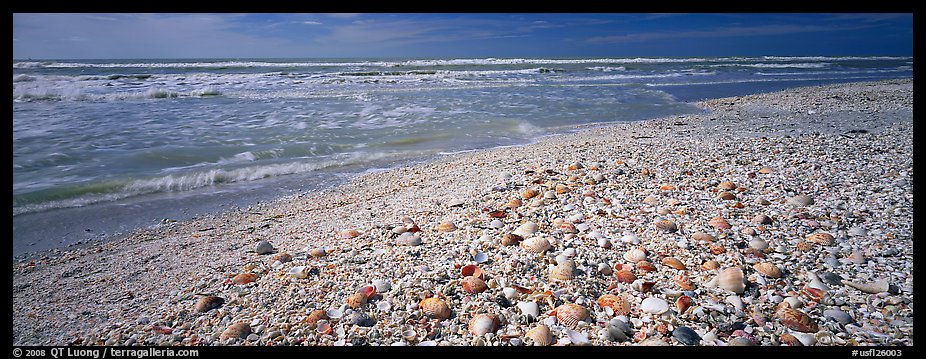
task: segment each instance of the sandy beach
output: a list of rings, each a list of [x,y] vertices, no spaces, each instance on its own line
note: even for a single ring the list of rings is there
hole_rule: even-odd
[[[334,188],[289,197],[229,213],[162,225],[82,247],[47,251],[13,263],[13,344],[18,345],[589,345],[913,345],[913,80],[909,79],[821,86],[699,102],[703,113],[581,129],[575,133],[546,137],[532,144],[445,156],[433,162],[364,175]]]

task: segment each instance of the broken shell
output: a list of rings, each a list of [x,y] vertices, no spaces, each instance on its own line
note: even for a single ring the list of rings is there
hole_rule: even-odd
[[[730,229],[732,227],[731,226],[727,220],[723,218],[718,216],[713,218],[708,222],[711,226],[715,228],[715,229],[722,230]]]
[[[655,281],[654,281],[635,280],[631,285],[632,288],[640,292],[641,292],[645,293],[650,291],[656,283]]]
[[[530,199],[540,194],[541,193],[537,190],[533,189],[526,189],[521,192],[521,197],[524,199]]]
[[[469,321],[468,326],[470,333],[477,336],[481,336],[487,333],[494,333],[498,328],[499,324],[499,320],[497,316],[493,314],[478,314]]]
[[[827,233],[821,232],[817,232],[819,233],[814,233],[806,237],[806,240],[820,245],[829,246],[834,244],[834,237]]]
[[[766,215],[761,215],[761,214],[756,216],[752,219],[752,223],[757,224],[770,224],[774,221],[771,218]]]
[[[567,328],[566,333],[569,340],[572,345],[580,346],[589,345],[590,341],[587,335]]]
[[[339,233],[340,238],[343,239],[351,239],[360,236],[361,234],[360,232],[354,229],[348,229],[340,232]]]
[[[854,288],[866,293],[875,294],[885,292],[889,290],[890,285],[887,279],[883,279],[864,283],[843,280],[842,283],[846,285]]]
[[[540,325],[529,330],[525,335],[525,337],[529,338],[533,341],[533,345],[538,346],[547,346],[553,344],[553,337],[549,327],[545,325]]]
[[[223,298],[215,296],[204,296],[198,300],[194,308],[196,312],[208,312],[208,311],[219,307],[225,303],[225,301]]]
[[[437,319],[443,320],[448,318],[452,315],[451,310],[444,300],[437,298],[432,297],[423,299],[419,304],[419,307],[423,313],[432,318]]]
[[[598,306],[611,308],[614,312],[615,315],[626,315],[630,313],[631,307],[630,302],[619,296],[611,294],[604,294],[597,299]]]
[[[806,314],[796,309],[784,307],[786,308],[780,308],[775,312],[774,317],[778,319],[785,326],[793,330],[808,333],[815,333],[818,329],[817,324]]]
[[[482,279],[472,276],[467,276],[461,280],[461,285],[464,291],[468,293],[475,294],[484,292],[488,288],[486,283]]]
[[[615,272],[615,276],[620,283],[631,283],[635,281],[636,279],[635,275],[630,271],[628,270],[623,270],[623,269]]]
[[[375,286],[371,285],[367,285],[362,287],[358,289],[358,293],[360,293],[369,298],[373,296],[377,293],[377,290]]]
[[[482,279],[483,277],[483,273],[481,269],[475,265],[472,264],[461,267],[461,277],[473,276]]]
[[[280,261],[278,262],[285,263],[292,261],[292,257],[293,256],[288,253],[282,252],[283,253],[278,253],[272,256],[271,258],[271,262]]]
[[[691,235],[691,239],[695,241],[701,241],[712,242],[715,240],[714,236],[704,232],[697,232]]]
[[[647,272],[655,271],[656,267],[651,263],[648,261],[644,260],[636,263],[636,268],[639,270]]]
[[[552,270],[550,274],[550,278],[556,280],[572,280],[575,276],[575,271],[576,269],[574,260],[565,260],[559,264]]]
[[[473,258],[474,262],[479,263],[485,263],[489,258],[487,254],[483,252],[479,252],[475,254]]]
[[[368,297],[363,293],[358,292],[351,295],[345,300],[345,304],[354,309],[358,308],[365,304],[366,304]]]
[[[325,248],[312,248],[309,253],[312,257],[317,258],[323,257],[326,256],[327,252]]]
[[[456,230],[457,226],[451,221],[443,221],[437,226],[437,230],[440,232],[451,232]]]
[[[559,306],[555,310],[555,315],[559,323],[561,323],[569,327],[575,327],[578,323],[578,322],[586,320],[590,315],[589,311],[584,307],[577,304],[568,303]]]
[[[664,313],[669,310],[669,304],[664,300],[659,298],[653,297],[648,297],[641,302],[640,306],[640,310],[646,313],[653,314],[660,314]]]
[[[308,315],[304,321],[305,323],[309,324],[310,327],[314,327],[318,321],[324,319],[328,319],[327,311],[322,309],[318,309],[313,311]]]
[[[507,246],[518,245],[523,239],[523,237],[513,233],[508,233],[503,236],[502,235],[501,243],[502,245]]]
[[[550,242],[544,237],[536,236],[538,237],[532,237],[520,243],[520,247],[531,253],[540,253],[544,252],[551,247]]]
[[[786,344],[790,346],[803,346],[803,343],[799,340],[793,335],[788,333],[784,333],[779,337],[779,341],[784,344]]]
[[[692,298],[686,295],[681,295],[676,301],[676,308],[679,314],[683,314],[689,308],[690,308],[693,303],[693,302]]]
[[[342,319],[343,315],[342,311],[338,309],[330,309],[326,311],[325,311],[327,319],[331,319],[336,321]]]
[[[630,262],[634,262],[635,263],[641,261],[646,260],[646,256],[645,252],[641,249],[637,248],[632,248],[626,252],[623,256],[624,259]]]
[[[507,207],[510,209],[515,209],[523,205],[523,202],[519,199],[516,198],[511,200],[506,203],[505,207]]]
[[[556,194],[562,194],[570,192],[571,190],[569,187],[563,184],[558,184],[555,186],[555,190]]]
[[[682,273],[674,277],[673,279],[677,286],[682,290],[688,291],[693,290],[695,286],[686,274]]]
[[[295,266],[297,267],[293,267],[288,270],[287,274],[294,278],[300,279],[304,279],[308,277],[310,273],[310,271],[309,267],[305,266]]]
[[[677,225],[673,222],[668,220],[659,220],[654,223],[654,226],[658,229],[662,231],[669,232],[674,232],[678,230],[678,229]]]
[[[810,197],[806,195],[801,194],[787,199],[787,203],[795,207],[805,207],[814,204],[814,200]]]
[[[782,274],[781,270],[775,265],[771,263],[765,262],[757,263],[752,267],[759,273],[766,277],[775,278],[781,278]]]
[[[800,293],[806,296],[812,300],[818,302],[825,298],[827,292],[824,290],[807,286],[805,286],[801,289]]]
[[[257,279],[257,275],[252,273],[242,273],[237,275],[233,278],[233,282],[236,284],[245,284],[250,283],[256,280]]]
[[[328,335],[332,334],[333,330],[332,326],[328,322],[324,320],[321,320],[317,323],[316,328],[316,332],[319,334],[324,335]]]
[[[718,269],[720,265],[716,260],[709,260],[702,263],[701,268],[704,270],[711,270]]]
[[[721,288],[741,295],[745,289],[744,277],[742,269],[735,267],[724,269],[717,277],[717,286]]]
[[[512,233],[519,236],[523,238],[528,238],[538,230],[538,226],[535,222],[527,221],[515,229]]]
[[[687,268],[679,259],[672,257],[665,257],[661,260],[663,264],[675,269],[680,270],[687,270]]]
[[[737,186],[732,182],[728,181],[724,181],[720,183],[719,183],[717,187],[724,190],[732,190],[736,188]]]
[[[246,338],[251,332],[251,327],[246,323],[242,322],[238,322],[229,326],[227,329],[220,334],[220,340],[227,340],[232,338],[241,339]]]

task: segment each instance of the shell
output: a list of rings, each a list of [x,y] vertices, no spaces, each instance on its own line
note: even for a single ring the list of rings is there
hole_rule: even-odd
[[[567,233],[578,233],[578,231],[573,223],[565,222],[558,226],[562,232]]]
[[[690,279],[686,274],[683,273],[678,275],[673,278],[675,284],[681,289],[686,291],[693,290],[695,286]]]
[[[461,285],[464,291],[468,293],[475,294],[484,292],[488,288],[486,283],[482,279],[472,276],[467,276],[461,280]]]
[[[679,259],[672,257],[664,257],[661,262],[665,265],[678,270],[687,270],[687,268],[684,263],[682,263]]]
[[[529,330],[525,335],[525,337],[529,338],[533,341],[533,345],[538,346],[547,346],[553,344],[553,337],[549,327],[545,325],[540,325]]]
[[[567,328],[566,332],[569,342],[573,345],[580,346],[589,345],[590,341],[587,334],[578,332]]]
[[[692,298],[686,295],[682,295],[677,299],[675,304],[677,310],[679,314],[683,314],[686,310],[692,306],[693,302]]]
[[[344,313],[339,309],[335,308],[336,309],[330,309],[326,311],[326,315],[328,319],[331,319],[336,321],[339,320],[343,317]]]
[[[740,251],[745,255],[745,256],[753,258],[765,258],[765,256],[763,252],[759,250],[752,248],[746,248]]]
[[[648,261],[640,261],[636,263],[636,268],[641,271],[648,272],[654,271],[657,269],[656,268],[653,264]]]
[[[456,230],[457,226],[451,221],[443,221],[437,226],[437,230],[440,232],[451,232]]]
[[[814,301],[820,301],[826,297],[827,292],[824,290],[807,286],[805,286],[801,289],[800,293],[806,296]]]
[[[771,263],[765,262],[757,263],[752,267],[759,273],[766,277],[773,278],[781,278],[782,274],[781,270],[775,265]]]
[[[726,252],[726,248],[718,244],[713,244],[709,246],[708,245],[708,249],[711,254],[718,255]]]
[[[717,285],[721,288],[741,295],[745,289],[744,277],[742,269],[735,267],[724,269],[717,277]]]
[[[225,303],[225,301],[223,298],[215,296],[204,296],[198,300],[194,308],[196,312],[202,313],[219,307]]]
[[[780,308],[775,312],[774,317],[780,321],[785,326],[793,330],[808,333],[817,333],[818,327],[814,320],[804,313],[796,309],[784,307],[786,308]]]
[[[312,248],[309,253],[312,257],[317,258],[323,257],[326,256],[327,252],[325,248]]]
[[[715,229],[722,230],[730,229],[732,227],[731,226],[727,220],[723,218],[718,216],[713,218],[708,222],[711,226],[715,228]]]
[[[654,205],[658,204],[658,199],[652,196],[647,196],[649,197],[644,198],[642,202],[647,205],[652,206],[656,206]]]
[[[641,302],[640,306],[640,310],[645,313],[654,314],[660,314],[664,313],[669,310],[669,304],[664,300],[659,298],[653,297],[648,297]]]
[[[357,237],[361,235],[361,232],[358,231],[354,229],[349,229],[339,232],[340,239],[351,239]]]
[[[519,301],[516,305],[524,316],[535,318],[534,319],[538,318],[540,313],[538,303],[531,301]]]
[[[575,327],[578,323],[587,319],[590,315],[589,311],[584,307],[577,304],[567,303],[562,305],[561,305],[555,309],[555,315],[558,322],[570,327]]]
[[[630,262],[634,262],[635,263],[641,261],[646,260],[646,253],[642,249],[638,248],[632,248],[626,252],[623,256],[624,259]]]
[[[532,237],[520,243],[520,247],[531,253],[540,253],[544,252],[551,247],[550,242],[544,237],[538,237]]]
[[[519,236],[523,238],[527,238],[534,234],[538,230],[538,226],[535,222],[527,221],[522,224],[513,231],[512,233]]]
[[[507,207],[510,209],[514,209],[519,207],[523,205],[523,203],[521,199],[515,198],[516,199],[512,199],[505,204],[505,207]]]
[[[755,224],[770,224],[773,222],[772,218],[771,218],[766,215],[765,215],[759,214],[761,215],[757,215],[750,221]]]
[[[701,268],[704,270],[711,270],[718,269],[720,265],[716,260],[708,260],[701,264]]]
[[[678,230],[678,229],[677,225],[673,222],[668,220],[659,220],[654,223],[654,226],[658,229],[662,231],[669,232],[674,232]]]
[[[724,190],[732,190],[736,188],[737,186],[732,182],[728,181],[724,181],[720,183],[719,183],[717,187]]]
[[[787,203],[795,207],[805,207],[814,204],[814,200],[810,197],[806,195],[801,194],[787,199]]]
[[[631,283],[635,281],[636,277],[631,271],[622,269],[615,272],[615,276],[620,283]]]
[[[733,193],[725,191],[724,191],[720,193],[719,192],[718,198],[722,199],[723,200],[734,200],[736,197]]]
[[[512,233],[508,233],[501,237],[501,244],[505,246],[509,246],[518,245],[523,239],[523,237],[519,235]]]
[[[242,322],[238,322],[229,326],[227,329],[220,334],[220,340],[227,340],[233,338],[246,338],[251,332],[251,327],[246,323]]]
[[[771,167],[768,167],[767,166],[760,168],[758,171],[758,173],[763,174],[768,174],[774,171]]]
[[[476,265],[471,264],[465,266],[461,268],[461,277],[471,276],[482,279],[483,277],[483,271]]]
[[[715,241],[715,237],[707,233],[703,232],[696,232],[691,235],[691,239],[695,241],[702,241],[711,242]]]
[[[451,310],[444,300],[437,298],[432,297],[423,299],[419,304],[421,311],[431,318],[443,320],[448,318],[452,315]]]
[[[479,263],[484,263],[489,260],[488,254],[487,254],[483,252],[479,252],[474,255],[473,260],[474,262]]]
[[[422,244],[421,238],[413,233],[414,232],[409,231],[402,234],[398,237],[396,241],[397,245],[404,246],[416,246]]]
[[[525,199],[530,199],[540,194],[541,193],[537,190],[533,189],[525,189],[520,193],[522,198]]]
[[[834,237],[827,233],[821,232],[813,233],[806,237],[806,240],[820,245],[829,246],[834,244]]]
[[[570,192],[571,190],[569,187],[564,184],[560,184],[562,183],[555,185],[555,190],[556,194],[562,194]]]
[[[615,315],[626,315],[630,313],[631,307],[630,302],[619,296],[611,294],[604,294],[597,299],[598,306],[611,308],[614,312]]]
[[[271,243],[265,240],[261,240],[255,247],[255,252],[262,255],[271,253],[275,250],[274,249]]]
[[[233,282],[236,284],[245,284],[253,282],[257,279],[257,275],[252,273],[242,273],[233,277]]]
[[[799,340],[793,335],[788,333],[784,333],[779,337],[779,341],[784,344],[786,344],[790,346],[803,346],[803,343]]]
[[[882,279],[880,280],[862,283],[851,281],[847,281],[843,280],[842,283],[846,285],[854,288],[866,293],[875,294],[888,291],[890,287],[890,284],[887,279]]]
[[[358,293],[360,293],[364,295],[368,298],[372,297],[377,293],[377,289],[375,286],[371,285],[367,285],[362,287],[358,289]]]
[[[367,303],[368,296],[363,293],[358,292],[351,295],[345,300],[345,304],[349,306],[354,309],[356,309]]]
[[[327,311],[323,309],[318,309],[311,312],[306,318],[304,322],[310,325],[310,327],[315,325],[318,321],[324,319],[328,319]]]
[[[806,252],[810,250],[812,247],[811,243],[806,241],[799,241],[795,246],[795,250],[802,252]]]
[[[285,263],[290,262],[292,259],[292,255],[288,253],[283,252],[275,254],[271,258],[271,262],[280,261],[278,262]]]
[[[572,280],[575,276],[575,272],[576,268],[574,260],[565,260],[552,269],[550,274],[550,278],[554,280]]]
[[[477,336],[481,336],[487,333],[493,333],[497,330],[500,323],[498,317],[493,314],[478,314],[469,321],[468,326],[470,333]]]

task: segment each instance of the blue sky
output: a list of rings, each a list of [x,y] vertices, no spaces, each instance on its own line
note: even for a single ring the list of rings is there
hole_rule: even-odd
[[[685,56],[826,55],[912,55],[912,14],[789,14],[545,14],[445,14],[310,14],[54,14],[22,13],[13,15],[13,59],[205,58],[414,57]]]

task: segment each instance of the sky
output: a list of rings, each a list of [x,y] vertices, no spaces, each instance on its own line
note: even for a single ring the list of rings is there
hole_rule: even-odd
[[[881,55],[912,56],[913,40],[912,14],[875,13],[799,14],[687,14],[679,13],[657,14],[532,13],[528,14],[448,13],[426,14],[422,13],[248,14],[183,14],[149,13],[145,14],[87,13],[71,14],[15,13],[13,17],[13,59],[268,58],[425,57],[481,58],[486,57],[692,56],[831,55]]]

